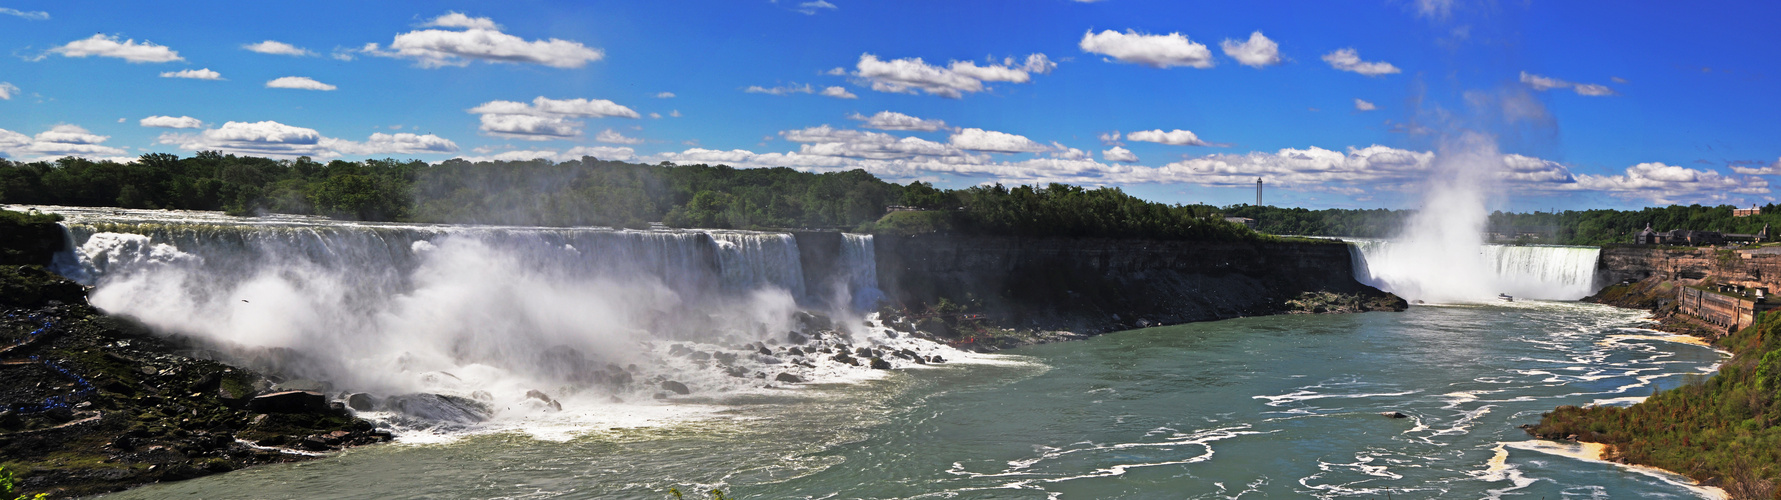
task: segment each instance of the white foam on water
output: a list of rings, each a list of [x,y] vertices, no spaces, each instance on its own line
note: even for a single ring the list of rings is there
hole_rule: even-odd
[[[1543,440],[1532,440],[1500,443],[1507,448],[1537,452],[1548,455],[1564,457],[1580,461],[1612,465],[1619,468],[1657,479],[1663,482],[1689,491],[1704,499],[1719,500],[1729,498],[1728,494],[1720,488],[1702,485],[1688,477],[1668,471],[1652,467],[1618,463],[1601,459],[1607,446],[1596,443],[1572,443]]]

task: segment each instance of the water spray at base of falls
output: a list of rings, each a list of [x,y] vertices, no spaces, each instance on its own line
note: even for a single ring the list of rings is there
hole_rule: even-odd
[[[1356,280],[1412,300],[1441,303],[1494,301],[1501,294],[1522,298],[1573,301],[1595,292],[1594,271],[1599,249],[1579,247],[1486,245],[1483,238],[1487,221],[1487,194],[1493,192],[1504,161],[1491,136],[1469,131],[1443,143],[1428,181],[1422,207],[1409,217],[1398,235],[1386,241],[1354,241]]]
[[[194,339],[230,362],[328,388],[332,397],[347,392],[369,392],[394,423],[421,427],[512,415],[525,416],[593,408],[610,413],[612,404],[689,396],[702,400],[765,389],[874,376],[871,357],[888,366],[907,367],[964,357],[943,344],[911,338],[872,320],[867,309],[880,300],[871,235],[841,235],[834,276],[805,276],[796,239],[791,234],[738,231],[646,231],[575,228],[474,227],[347,223],[313,219],[267,221],[149,211],[100,212],[64,209],[72,249],[57,258],[59,273],[95,286],[89,298],[96,307],[140,320],[159,331]]]

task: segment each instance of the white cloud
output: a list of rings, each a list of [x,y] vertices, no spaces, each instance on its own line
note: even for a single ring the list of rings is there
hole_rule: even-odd
[[[1344,48],[1322,56],[1323,60],[1333,68],[1343,71],[1347,71],[1369,76],[1400,73],[1400,69],[1386,62],[1369,62],[1361,60],[1356,50],[1352,48]]]
[[[204,130],[196,133],[164,133],[156,140],[161,144],[172,145],[180,149],[191,151],[215,150],[235,154],[284,158],[307,156],[318,158],[331,158],[346,155],[360,156],[394,154],[437,154],[457,152],[459,147],[453,142],[432,134],[420,135],[409,133],[386,134],[374,133],[364,142],[326,137],[313,129],[288,125],[273,121],[249,122],[236,122],[230,121],[217,128]]]
[[[671,117],[675,117],[677,118],[682,116],[681,112],[679,112],[676,108],[675,110],[671,110],[670,115]]]
[[[831,86],[824,89],[819,94],[823,96],[845,99],[856,99],[858,96],[848,91],[844,88],[839,86]]]
[[[1120,131],[1115,130],[1110,132],[1104,133],[1098,135],[1099,140],[1105,145],[1124,145],[1120,141],[1122,135]]]
[[[793,84],[773,87],[749,86],[743,90],[747,93],[760,93],[781,96],[799,93],[809,94],[814,93],[813,85],[805,84],[801,86],[794,83]]]
[[[329,91],[338,89],[335,85],[326,84],[307,77],[291,76],[282,77],[266,82],[265,87],[270,88],[278,88]]]
[[[363,143],[338,139],[324,138],[319,143],[339,154],[348,155],[422,154],[456,153],[459,149],[455,142],[430,134],[421,135],[410,133],[398,133],[394,134],[374,133]]]
[[[1155,130],[1133,132],[1126,134],[1126,139],[1131,141],[1148,142],[1180,146],[1218,146],[1204,141],[1191,131],[1177,129],[1165,132],[1159,129]]]
[[[832,10],[838,10],[837,6],[825,0],[815,0],[800,3],[796,10],[807,15],[813,15],[823,9]]]
[[[315,53],[306,49],[289,44],[272,40],[266,40],[258,43],[242,45],[242,48],[258,53],[278,55],[301,56],[313,56]]]
[[[913,137],[898,137],[885,133],[838,129],[824,125],[780,132],[780,136],[791,142],[802,143],[798,154],[805,158],[858,158],[886,160],[943,157],[958,157],[969,156],[963,150],[950,145]]]
[[[590,156],[603,160],[628,161],[636,158],[635,151],[628,147],[617,147],[596,146],[592,147],[576,147],[565,151],[549,150],[522,150],[508,151],[493,155],[475,156],[463,156],[458,158],[473,162],[490,161],[529,161],[541,159],[557,162],[576,161],[585,156]],[[484,154],[488,151],[478,151]]]
[[[1004,153],[1031,153],[1047,151],[1049,148],[1026,137],[1019,135],[973,128],[965,128],[952,135],[949,140],[951,145],[965,150],[997,152]]]
[[[80,157],[92,160],[109,160],[121,162],[133,161],[123,149],[102,145],[111,137],[94,134],[79,126],[67,124],[61,124],[32,136],[0,128],[0,156],[22,161],[51,160],[69,156]]]
[[[1248,40],[1240,43],[1230,39],[1223,40],[1220,45],[1224,53],[1228,56],[1247,66],[1258,68],[1279,64],[1282,60],[1280,56],[1277,43],[1267,38],[1259,30],[1252,33]]]
[[[90,56],[120,58],[132,63],[161,63],[185,60],[172,49],[146,41],[138,44],[132,38],[119,43],[118,38],[96,33],[90,38],[74,41],[48,51],[67,57],[84,58]]]
[[[1377,109],[1377,107],[1374,103],[1357,98],[1354,98],[1354,108],[1358,111],[1372,111]]]
[[[636,111],[608,100],[596,99],[551,99],[539,96],[530,103],[497,100],[488,102],[467,111],[480,116],[480,130],[489,135],[534,140],[547,140],[577,137],[581,132],[582,122],[574,119],[613,117],[637,118],[641,116]]]
[[[437,17],[421,26],[434,27],[459,28],[490,30],[500,30],[501,26],[495,23],[492,19],[483,17],[471,17],[465,14],[449,10],[448,13]]]
[[[1141,160],[1132,152],[1122,147],[1115,146],[1102,152],[1102,156],[1104,160],[1108,161],[1126,163],[1136,163]]]
[[[624,136],[624,135],[611,129],[606,129],[595,135],[595,140],[599,142],[621,144],[638,144],[644,142],[643,139]]]
[[[1438,20],[1446,20],[1450,15],[1454,4],[1454,0],[1415,0],[1415,4],[1418,14],[1422,16]]]
[[[1519,77],[1519,81],[1538,91],[1544,91],[1562,88],[1570,88],[1579,95],[1590,96],[1609,96],[1616,95],[1615,91],[1605,85],[1593,84],[1575,83],[1563,80],[1530,73],[1523,71]]]
[[[13,96],[18,94],[22,90],[9,82],[0,82],[0,100],[10,100]]]
[[[24,11],[8,8],[0,8],[0,14],[15,16],[30,20],[46,20],[50,19],[49,13],[42,11]]]
[[[984,82],[1028,83],[1032,74],[1047,74],[1057,65],[1043,54],[1032,54],[1019,64],[1012,58],[1007,58],[1000,64],[980,66],[971,61],[951,61],[947,67],[928,65],[920,58],[907,58],[884,61],[869,53],[860,57],[853,76],[879,92],[914,94],[918,91],[949,98],[960,98],[964,94],[985,91]]]
[[[667,92],[663,91],[665,92],[660,92],[654,95],[655,98],[667,99],[677,97],[673,92]]]
[[[1615,76],[1611,76],[1610,79],[1612,82],[1620,84],[1626,84],[1630,81],[1621,77]]]
[[[472,18],[456,12],[452,12],[434,19],[426,25],[450,28],[463,28],[462,32],[437,29],[418,30],[396,35],[386,51],[374,43],[367,45],[359,51],[379,56],[412,59],[421,67],[466,66],[474,61],[537,64],[559,68],[578,68],[604,57],[603,50],[588,47],[578,42],[553,38],[531,41],[499,31],[500,27],[487,18]]]
[[[1748,175],[1781,175],[1781,159],[1761,167],[1748,167],[1740,165],[1732,165],[1731,168],[1736,173]]]
[[[867,117],[856,112],[848,116],[849,119],[865,122],[859,126],[866,128],[884,130],[899,130],[932,132],[948,128],[943,120],[933,119],[923,119],[908,115],[886,110]]]
[[[1097,34],[1090,30],[1079,42],[1079,48],[1085,52],[1103,54],[1124,62],[1163,68],[1182,66],[1204,69],[1213,67],[1211,51],[1203,44],[1192,42],[1186,36],[1176,33],[1165,35],[1151,35],[1129,30],[1123,34],[1109,29]]]
[[[160,77],[167,78],[179,78],[209,80],[222,80],[220,73],[206,68],[201,69],[191,69],[169,72],[164,72],[160,73]]]
[[[655,112],[651,112],[648,116],[653,119],[658,119],[663,118],[661,114]]]
[[[1576,174],[1576,189],[1606,192],[1617,197],[1649,200],[1659,204],[1710,202],[1725,202],[1731,199],[1730,194],[1769,195],[1768,182],[1760,177],[1737,178],[1709,170],[1694,169],[1652,162],[1634,165],[1625,169],[1625,173],[1620,175],[1600,175]]]
[[[186,116],[175,117],[158,115],[144,118],[139,121],[139,125],[144,127],[167,128],[181,129],[200,128],[203,126],[202,121],[192,117]]]

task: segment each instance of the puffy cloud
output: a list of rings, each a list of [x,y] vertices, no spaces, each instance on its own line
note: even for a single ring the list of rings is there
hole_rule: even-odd
[[[1248,40],[1240,43],[1230,39],[1223,40],[1220,45],[1224,53],[1228,56],[1247,66],[1258,68],[1279,64],[1282,60],[1280,56],[1277,43],[1267,38],[1259,30],[1252,33]]]
[[[880,160],[969,156],[964,151],[955,146],[913,137],[900,138],[886,133],[839,129],[824,125],[780,132],[781,136],[791,142],[802,143],[798,153],[808,158],[867,158]]]
[[[1563,80],[1530,73],[1523,71],[1519,77],[1519,81],[1538,91],[1544,91],[1561,88],[1570,88],[1579,95],[1590,96],[1611,96],[1617,93],[1605,85],[1576,83]]]
[[[1197,135],[1190,131],[1178,129],[1166,132],[1159,129],[1155,130],[1133,132],[1126,135],[1126,139],[1133,141],[1148,142],[1180,146],[1217,146],[1219,145],[1206,142],[1197,137]]]
[[[871,54],[862,54],[852,75],[879,92],[914,94],[920,92],[950,98],[960,98],[964,94],[985,91],[985,82],[1028,83],[1032,74],[1047,74],[1057,66],[1044,54],[1036,53],[1028,56],[1024,61],[1017,64],[1013,58],[1007,58],[1000,64],[980,66],[971,61],[953,61],[946,67],[929,65],[920,58],[907,58],[884,61]]]
[[[49,13],[42,11],[24,11],[8,8],[0,8],[0,14],[15,16],[30,20],[46,20],[50,19]]]
[[[410,133],[387,134],[383,133],[374,133],[363,143],[337,139],[327,138],[321,139],[320,144],[340,154],[351,155],[420,154],[454,153],[460,149],[453,141],[430,134],[421,135]]]
[[[1372,111],[1377,109],[1377,107],[1374,103],[1357,98],[1354,98],[1354,108],[1358,111]]]
[[[595,140],[599,142],[619,144],[638,144],[644,142],[643,139],[624,136],[624,135],[611,129],[606,129],[595,135]]]
[[[258,53],[278,55],[301,56],[314,56],[314,52],[289,44],[272,40],[266,40],[258,43],[242,45],[242,48]]]
[[[583,146],[562,151],[554,150],[522,150],[508,151],[492,155],[470,156],[461,156],[460,159],[473,162],[488,161],[529,161],[541,159],[557,162],[576,161],[585,156],[590,156],[603,160],[629,161],[636,158],[635,151],[628,147],[613,147],[601,146],[587,147]]]
[[[1106,55],[1123,62],[1145,65],[1158,68],[1185,66],[1203,69],[1213,67],[1212,55],[1207,46],[1190,41],[1186,36],[1176,33],[1165,35],[1151,35],[1129,30],[1123,34],[1109,29],[1097,34],[1090,30],[1079,42],[1080,49],[1086,52]]]
[[[192,117],[186,116],[177,117],[157,115],[144,118],[139,121],[139,125],[145,127],[166,128],[183,129],[200,128],[203,126],[202,121]]]
[[[1730,167],[1736,173],[1748,175],[1781,175],[1781,159],[1761,167],[1751,167],[1735,164]]]
[[[1115,130],[1110,132],[1099,134],[1098,139],[1105,145],[1124,145],[1120,141],[1122,135],[1120,131]]]
[[[582,123],[575,119],[612,117],[637,118],[641,116],[636,111],[608,100],[596,99],[551,99],[539,96],[529,104],[520,102],[498,100],[485,103],[469,110],[470,113],[480,115],[480,130],[489,135],[534,140],[544,140],[570,138],[580,136]]]
[[[195,70],[191,69],[169,72],[162,72],[159,76],[165,78],[179,78],[209,80],[222,80],[220,73],[206,68]]]
[[[1026,137],[1019,135],[973,128],[968,128],[958,131],[949,138],[950,145],[966,150],[996,152],[1005,153],[1031,153],[1047,151],[1049,148]]]
[[[837,6],[825,0],[815,0],[800,3],[796,10],[807,15],[813,15],[823,9],[832,10],[838,10]]]
[[[1108,161],[1126,163],[1136,163],[1140,161],[1138,157],[1130,151],[1122,147],[1115,146],[1102,152],[1102,156],[1104,160]]]
[[[831,86],[823,89],[819,95],[844,99],[856,99],[858,96],[848,91],[844,88],[839,86]]]
[[[281,88],[326,91],[337,90],[336,86],[323,83],[307,77],[291,76],[282,77],[266,82],[265,87],[270,88]]]
[[[1352,48],[1343,48],[1322,56],[1324,61],[1337,70],[1353,72],[1368,76],[1401,73],[1400,69],[1386,62],[1369,62],[1361,60],[1356,50]]]
[[[675,93],[663,91],[665,92],[660,92],[654,95],[655,98],[667,99],[676,97]]]
[[[537,64],[559,68],[578,68],[604,57],[603,50],[588,47],[578,42],[553,38],[529,41],[500,31],[500,27],[487,18],[472,18],[460,13],[452,12],[433,19],[426,26],[463,29],[459,31],[439,29],[423,29],[396,35],[386,50],[374,43],[367,45],[360,51],[378,56],[412,59],[421,67],[466,66],[474,61]]]
[[[20,88],[8,82],[0,82],[0,100],[9,100],[21,91]]]
[[[933,119],[923,119],[908,115],[886,110],[867,117],[858,113],[854,113],[848,116],[849,119],[863,121],[860,127],[883,130],[899,130],[932,132],[948,128],[943,120]]]
[[[82,157],[94,160],[109,160],[123,162],[133,161],[123,149],[102,145],[111,137],[94,134],[79,126],[67,124],[61,124],[32,136],[0,128],[0,156],[20,161],[50,160],[70,156]]]
[[[191,151],[215,150],[227,153],[284,158],[303,156],[329,158],[347,155],[420,154],[435,154],[457,152],[459,147],[453,142],[432,134],[420,135],[409,133],[386,134],[374,133],[364,142],[326,137],[313,129],[288,125],[274,121],[248,122],[236,122],[230,121],[217,128],[204,130],[197,133],[164,133],[158,138],[158,142]]]
[[[491,30],[500,30],[501,26],[495,23],[492,19],[483,17],[471,17],[465,14],[449,10],[448,13],[437,17],[422,25],[432,27],[459,28]]]
[[[48,52],[59,54],[65,57],[73,57],[82,58],[90,56],[120,58],[132,63],[161,63],[185,60],[172,49],[146,41],[138,44],[132,38],[119,43],[118,38],[101,34],[96,34],[89,38],[75,41],[52,49]]]
[[[1626,168],[1623,175],[1600,175],[1576,174],[1575,189],[1606,192],[1617,197],[1644,199],[1660,204],[1694,201],[1726,202],[1731,199],[1731,194],[1761,195],[1770,193],[1767,181],[1760,177],[1737,178],[1709,170],[1693,169],[1653,162],[1639,164]]]

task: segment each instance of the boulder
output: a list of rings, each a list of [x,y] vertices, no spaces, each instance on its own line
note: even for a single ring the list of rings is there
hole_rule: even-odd
[[[485,421],[492,417],[493,413],[486,404],[473,399],[446,395],[420,393],[394,396],[387,398],[384,402],[384,406],[393,411],[417,418],[430,421],[469,424]]]
[[[809,338],[799,332],[793,331],[787,333],[786,339],[787,343],[795,345],[801,345],[806,344],[809,340]]]
[[[834,355],[831,359],[837,362],[857,366],[855,359],[845,352],[842,352]]]
[[[325,397],[321,393],[306,391],[282,391],[258,396],[249,401],[248,407],[252,411],[259,413],[320,413],[329,411],[329,406]]]
[[[887,370],[892,368],[892,365],[883,359],[878,357],[870,358],[870,367],[874,369],[882,369]]]
[[[549,396],[542,392],[534,389],[535,390],[529,390],[526,394],[526,398],[537,399],[549,403],[553,401]]]
[[[790,373],[784,373],[782,372],[777,375],[774,380],[778,382],[789,383],[801,383],[805,380],[798,376]]]
[[[685,384],[675,381],[668,380],[661,383],[661,388],[682,395],[690,394],[690,389]]]
[[[364,412],[374,410],[377,402],[375,398],[368,394],[364,393],[355,393],[348,395],[345,399],[348,407],[356,411]]]
[[[929,358],[929,362],[938,364],[939,363],[944,363],[947,361],[939,355],[934,355]]]
[[[1389,411],[1387,412],[1381,412],[1380,415],[1389,418],[1396,419],[1407,418],[1407,415],[1400,412],[1394,411]]]
[[[788,350],[788,354],[795,356],[804,356],[805,352],[801,348],[797,347],[793,347]]]
[[[329,392],[332,388],[332,384],[330,383],[306,379],[292,379],[277,384],[273,387],[273,391],[277,392],[294,391],[301,391],[323,393]]]

